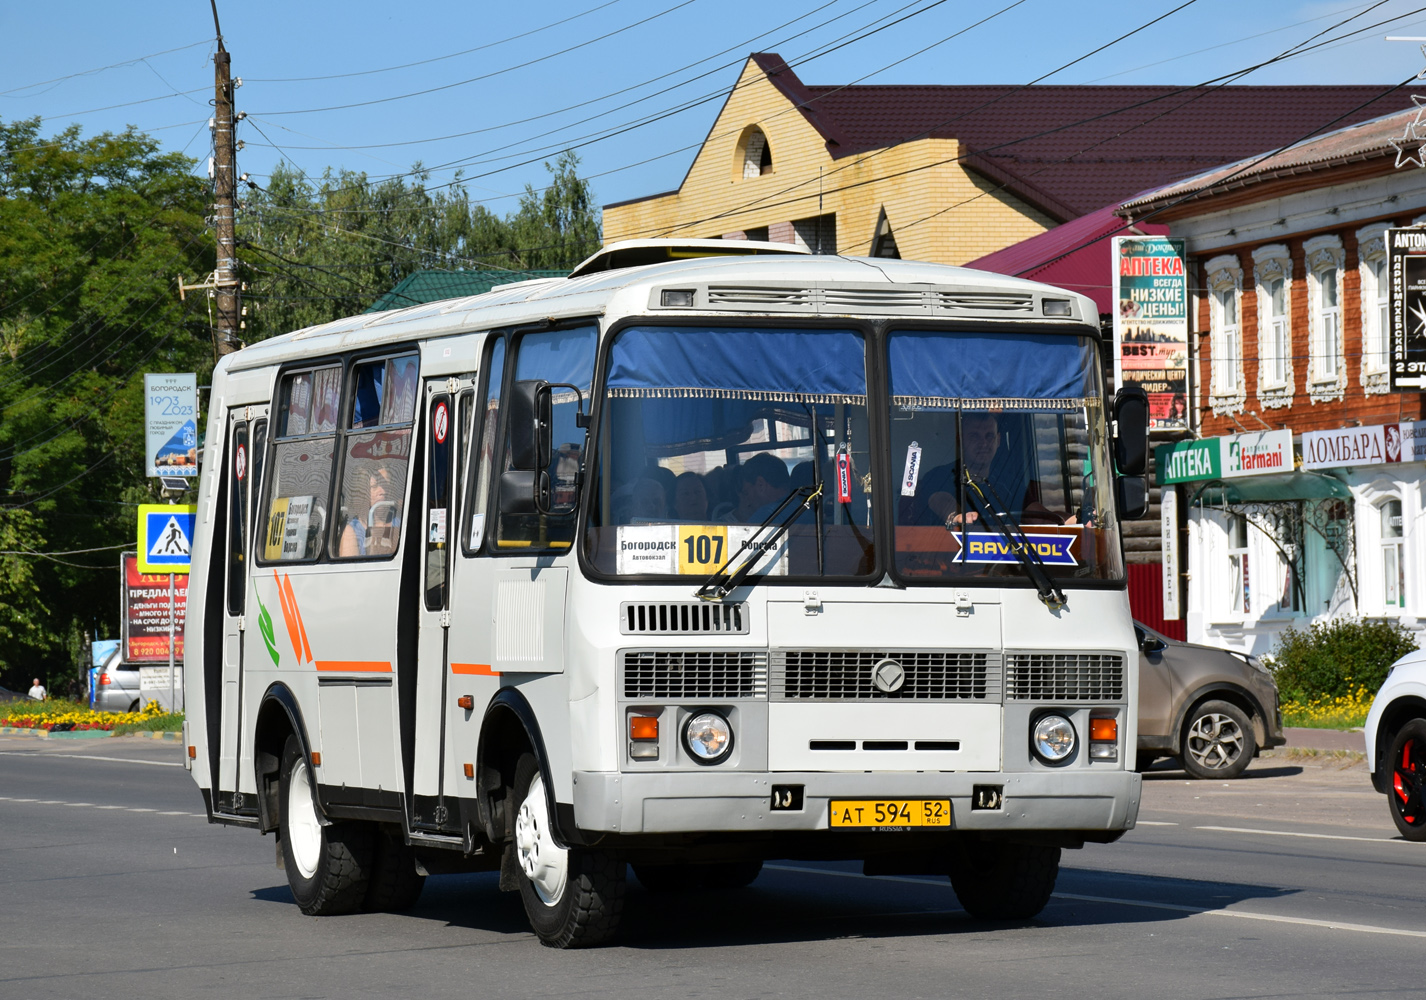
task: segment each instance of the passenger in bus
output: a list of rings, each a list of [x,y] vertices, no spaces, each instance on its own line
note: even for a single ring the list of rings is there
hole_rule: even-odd
[[[645,523],[666,521],[669,517],[668,509],[663,486],[658,480],[646,477],[620,487],[611,496],[611,508],[615,524]]]
[[[738,468],[738,506],[733,512],[732,521],[757,524],[766,519],[787,496],[791,489],[789,473],[784,462],[771,453],[761,452],[750,457]]]
[[[990,411],[973,411],[962,415],[960,435],[964,456],[964,467],[973,482],[988,484],[987,499],[993,494],[1010,508],[996,512],[1009,514],[1023,523],[1076,524],[1075,514],[1057,513],[1048,509],[1040,500],[1040,483],[1031,480],[1020,492],[1016,483],[1007,482],[1005,473],[997,473],[994,463],[1001,441],[999,418]],[[902,524],[944,524],[947,528],[977,522],[981,516],[979,508],[985,501],[968,501],[968,509],[963,515],[958,506],[959,486],[962,466],[959,461],[933,467],[921,478],[911,504],[903,506]],[[1021,493],[1012,500],[1005,493]],[[904,513],[905,506],[910,507],[910,516]]]
[[[388,461],[366,465],[368,507],[364,514],[355,514],[348,519],[340,540],[339,553],[340,557],[358,557],[390,554],[397,549],[401,524],[401,488],[394,470]]]
[[[697,473],[691,471],[680,474],[676,479],[674,495],[674,514],[679,521],[701,523],[707,520],[709,509],[708,493],[703,478]]]

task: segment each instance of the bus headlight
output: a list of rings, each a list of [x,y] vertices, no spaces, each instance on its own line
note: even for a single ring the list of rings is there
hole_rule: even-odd
[[[685,725],[683,733],[684,744],[691,757],[700,764],[717,764],[727,757],[733,747],[733,732],[727,719],[717,712],[705,711],[693,715]]]
[[[1058,764],[1063,762],[1075,751],[1077,740],[1076,732],[1070,720],[1061,715],[1051,713],[1040,716],[1032,726],[1031,743],[1034,753],[1044,762],[1050,764]]]

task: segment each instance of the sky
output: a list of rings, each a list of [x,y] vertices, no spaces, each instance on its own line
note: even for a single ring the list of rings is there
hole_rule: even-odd
[[[1298,46],[1331,42],[1242,76],[1240,84],[1396,84],[1426,67],[1420,43],[1386,40],[1387,35],[1426,35],[1426,0],[1375,0],[1306,2],[1250,0],[818,0],[549,0],[541,4],[431,1],[404,5],[353,0],[340,4],[216,0],[234,76],[241,77],[238,168],[260,184],[282,159],[316,177],[329,167],[363,171],[373,178],[408,174],[418,162],[430,170],[428,185],[449,184],[462,169],[469,194],[502,215],[515,207],[520,191],[546,182],[544,162],[573,147],[600,204],[676,189],[750,52],[776,51],[810,84],[1195,84],[1239,72]],[[148,0],[135,4],[57,0],[0,6],[0,121],[41,116],[44,136],[78,123],[86,135],[133,126],[208,168],[215,31],[210,5],[202,0]]]

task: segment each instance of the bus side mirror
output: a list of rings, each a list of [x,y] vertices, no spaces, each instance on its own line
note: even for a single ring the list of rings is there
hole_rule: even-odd
[[[1116,431],[1114,439],[1114,454],[1116,469],[1121,476],[1142,476],[1147,469],[1149,411],[1147,396],[1143,388],[1137,385],[1124,385],[1117,391],[1112,406],[1112,416],[1116,424]]]
[[[549,512],[549,476],[545,470],[529,470],[513,469],[501,474],[498,489],[498,506],[500,515],[530,515]]]
[[[1135,520],[1143,518],[1147,513],[1149,505],[1149,494],[1147,478],[1141,475],[1119,476],[1115,478],[1116,506],[1120,520]]]
[[[550,459],[552,412],[548,384],[541,379],[515,382],[508,403],[509,442],[511,451],[511,463],[514,470],[532,472],[547,468]]]

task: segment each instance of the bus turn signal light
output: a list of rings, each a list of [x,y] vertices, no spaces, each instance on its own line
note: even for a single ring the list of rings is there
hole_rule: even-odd
[[[463,773],[467,779],[473,779],[474,775],[474,768],[472,763],[464,763],[463,768]]]
[[[189,759],[196,759],[196,746],[191,745],[187,749]]]
[[[1111,718],[1090,718],[1090,741],[1117,741],[1117,719]]]
[[[659,721],[657,717],[636,717],[630,717],[630,739],[635,740],[657,740],[659,736]]]
[[[474,701],[473,696],[467,695],[458,696],[457,703],[460,708],[469,711],[474,709]]]
[[[321,767],[321,752],[311,752],[311,762],[314,767]]]

